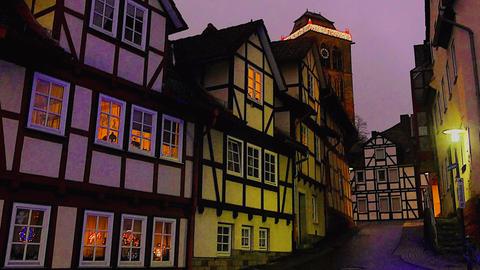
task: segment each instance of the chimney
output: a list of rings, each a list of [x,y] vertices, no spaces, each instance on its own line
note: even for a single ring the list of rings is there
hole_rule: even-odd
[[[380,133],[376,131],[372,131],[371,134],[371,138],[377,137],[376,136]]]
[[[410,126],[410,116],[408,114],[404,114],[400,116],[400,122],[402,126],[403,127],[408,128],[409,130]]]

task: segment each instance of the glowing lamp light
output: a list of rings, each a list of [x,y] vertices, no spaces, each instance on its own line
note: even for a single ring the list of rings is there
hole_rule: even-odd
[[[452,142],[457,142],[460,140],[460,136],[464,133],[465,133],[465,130],[463,129],[447,129],[448,130],[444,130],[442,133],[446,135],[450,135]]]

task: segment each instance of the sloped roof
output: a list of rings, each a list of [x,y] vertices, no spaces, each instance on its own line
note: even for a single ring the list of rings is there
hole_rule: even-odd
[[[307,17],[312,18],[323,21],[333,24],[334,24],[334,22],[328,19],[319,13],[313,12],[307,10],[304,14],[303,14],[297,19],[293,22],[296,22],[300,20],[304,17],[306,16]]]
[[[173,27],[171,33],[174,33],[182,31],[188,29],[188,26],[177,8],[173,0],[159,0],[168,14]]]
[[[293,33],[303,27],[309,23],[309,20],[311,20],[313,24],[320,25],[335,30],[334,22],[326,18],[319,13],[313,12],[307,10],[307,11],[294,21],[294,25],[292,30],[291,33]]]
[[[183,63],[206,62],[226,57],[230,55],[234,52],[244,43],[246,39],[256,31],[258,27],[263,26],[263,20],[259,20],[218,30],[210,24],[202,34],[173,41],[175,49],[175,55],[177,63]]]
[[[276,41],[271,43],[272,50],[274,55],[277,62],[282,62],[294,60],[300,60],[304,58],[308,52],[314,45],[314,41],[308,38],[296,38],[298,39],[293,39],[280,41]]]

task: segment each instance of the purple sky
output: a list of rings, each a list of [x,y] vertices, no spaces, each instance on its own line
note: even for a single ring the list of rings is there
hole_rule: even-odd
[[[318,12],[334,22],[337,29],[342,30],[349,28],[355,43],[352,50],[355,107],[356,113],[362,117],[368,124],[368,130],[383,130],[399,122],[399,114],[412,113],[411,102],[409,72],[414,66],[413,49],[414,44],[422,43],[424,36],[424,1],[416,0],[262,0],[175,0],[176,4],[189,26],[189,30],[183,32],[172,37],[174,39],[197,34],[201,32],[210,21],[218,28],[222,28],[247,22],[252,19],[263,19],[266,24],[271,40],[279,40],[282,35],[288,35],[293,27],[293,21],[301,15],[307,9]]]

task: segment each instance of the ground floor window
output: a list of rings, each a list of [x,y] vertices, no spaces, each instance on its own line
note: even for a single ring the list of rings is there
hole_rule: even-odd
[[[269,232],[267,228],[260,228],[259,231],[259,249],[264,250],[268,250],[268,242]]]
[[[174,250],[176,221],[173,219],[159,218],[155,218],[154,222],[154,226],[152,254],[152,266],[173,266],[174,256]]]
[[[242,249],[250,249],[251,247],[251,227],[244,226],[241,230],[241,245]]]
[[[50,207],[48,206],[14,203],[13,208],[8,241],[5,264],[7,266],[14,266],[18,267],[25,266],[38,266],[42,267],[44,263],[45,252],[48,233],[48,229],[50,213]]]
[[[122,215],[121,229],[120,234],[120,243],[119,266],[141,266],[143,265],[145,249],[145,240],[146,226],[147,218],[142,216]]]
[[[219,224],[217,228],[217,253],[220,255],[230,255],[231,249],[231,231],[232,225],[226,224]]]
[[[110,255],[112,234],[113,218],[113,213],[90,211],[85,211],[84,220],[81,252],[80,257],[80,266],[110,266]]]

